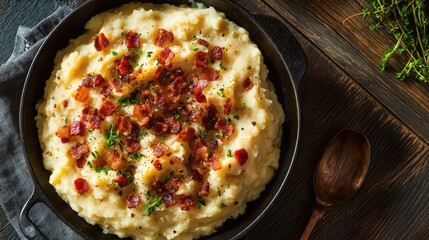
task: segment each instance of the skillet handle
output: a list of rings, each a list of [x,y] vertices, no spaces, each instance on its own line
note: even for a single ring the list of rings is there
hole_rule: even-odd
[[[303,50],[300,45],[292,34],[286,26],[279,20],[271,16],[256,14],[252,15],[256,21],[270,37],[281,53],[282,57],[285,62],[292,79],[295,83],[298,90],[307,68],[307,59]]]
[[[32,207],[37,203],[41,202],[43,203],[44,202],[42,197],[40,191],[37,191],[35,186],[32,194],[23,207],[20,214],[19,219],[19,223],[22,234],[23,233],[25,237],[31,240],[47,240],[47,239],[41,232],[33,223],[30,219],[29,216],[29,212]]]

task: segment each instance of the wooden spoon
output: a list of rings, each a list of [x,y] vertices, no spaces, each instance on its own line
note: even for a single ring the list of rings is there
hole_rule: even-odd
[[[312,215],[301,237],[301,240],[308,239],[315,225],[323,216],[326,208],[340,202],[350,198],[361,186],[366,176],[368,170],[370,159],[370,145],[368,139],[360,133],[354,130],[347,129],[340,132],[331,140],[326,148],[314,174],[313,179],[314,188],[316,197],[316,201]]]

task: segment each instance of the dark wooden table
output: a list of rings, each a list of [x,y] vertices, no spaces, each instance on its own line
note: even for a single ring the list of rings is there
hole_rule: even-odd
[[[314,230],[312,238],[317,239],[429,239],[429,86],[412,80],[403,82],[394,79],[393,74],[401,65],[401,59],[394,60],[392,66],[383,74],[377,70],[382,51],[394,42],[387,32],[380,31],[375,33],[368,30],[369,21],[364,20],[360,17],[355,17],[343,22],[349,16],[362,11],[359,1],[343,0],[250,0],[236,0],[251,12],[274,16],[284,23],[292,32],[304,49],[308,59],[308,69],[301,85],[303,128],[299,157],[294,166],[289,180],[284,191],[275,205],[264,218],[245,238],[250,239],[298,239],[311,215],[314,198],[312,183],[312,174],[326,144],[342,128],[355,128],[366,134],[371,142],[371,162],[367,178],[359,192],[351,199],[329,209]],[[12,40],[17,25],[33,25],[37,18],[23,17],[30,12],[39,19],[46,16],[62,3],[59,1],[46,0],[30,1],[16,1],[0,0],[0,29],[5,29],[0,40],[1,55],[0,63],[4,62],[13,47]],[[17,238],[4,216],[0,214],[2,235],[6,239]]]

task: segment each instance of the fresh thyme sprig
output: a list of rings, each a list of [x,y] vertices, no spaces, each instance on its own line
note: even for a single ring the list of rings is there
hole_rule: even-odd
[[[415,78],[423,82],[429,82],[429,5],[426,0],[367,0],[367,4],[363,6],[361,15],[365,18],[372,17],[376,22],[369,25],[370,31],[375,31],[381,28],[386,28],[396,38],[396,43],[392,46],[384,51],[380,63],[380,69],[383,73],[387,64],[395,53],[405,54],[408,59],[402,70],[396,73],[395,77],[401,80],[404,80],[410,77]]]

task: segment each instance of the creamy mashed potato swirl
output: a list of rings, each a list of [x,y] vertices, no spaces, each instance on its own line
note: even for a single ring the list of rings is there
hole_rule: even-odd
[[[279,163],[281,127],[284,121],[284,113],[267,79],[268,72],[259,49],[249,38],[248,32],[227,19],[213,8],[132,3],[95,16],[86,24],[86,33],[71,41],[68,47],[58,52],[53,73],[46,84],[44,98],[37,106],[38,114],[36,118],[43,155],[44,166],[51,171],[50,182],[62,198],[87,222],[100,225],[106,233],[138,239],[190,239],[211,234],[229,218],[236,218],[245,211],[246,203],[257,198],[272,177]]]

